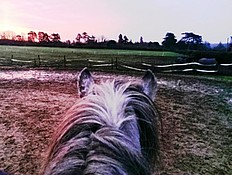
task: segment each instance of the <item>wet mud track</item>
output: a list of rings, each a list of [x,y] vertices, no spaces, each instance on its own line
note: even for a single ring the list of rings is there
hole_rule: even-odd
[[[160,159],[160,163],[156,170],[156,174],[227,174],[232,174],[232,99],[231,84],[185,76],[158,75],[158,90],[156,102],[162,117],[163,131],[160,131],[160,144],[161,150]],[[0,169],[4,170],[14,175],[37,175],[43,161],[53,133],[67,110],[73,105],[78,97],[76,89],[76,72],[32,71],[0,71]],[[115,75],[99,73],[94,74],[99,79],[136,79],[135,77]]]

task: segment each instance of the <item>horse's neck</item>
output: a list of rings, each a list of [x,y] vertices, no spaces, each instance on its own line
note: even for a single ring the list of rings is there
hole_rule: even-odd
[[[141,150],[140,139],[140,135],[138,127],[137,121],[133,120],[135,121],[132,120],[128,122],[125,122],[120,129],[124,132],[125,132],[125,133],[132,141],[134,143],[135,149]]]
[[[86,156],[86,164],[87,166],[85,170],[88,174],[103,174],[112,175],[116,174],[120,175],[143,174],[143,173],[148,174],[147,170],[149,169],[145,163],[144,157],[142,155],[140,146],[137,126],[135,122],[134,123],[130,121],[130,122],[124,124],[122,128],[119,129],[110,127],[104,126],[90,136],[91,142],[89,146],[89,151]]]

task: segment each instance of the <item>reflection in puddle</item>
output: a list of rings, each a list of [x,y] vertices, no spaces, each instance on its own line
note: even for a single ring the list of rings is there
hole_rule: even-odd
[[[17,79],[26,80],[31,79],[42,80],[40,81],[47,80],[61,79],[68,78],[74,78],[75,74],[68,72],[58,72],[52,71],[34,70],[30,70],[26,71],[0,71],[0,79],[10,80]]]

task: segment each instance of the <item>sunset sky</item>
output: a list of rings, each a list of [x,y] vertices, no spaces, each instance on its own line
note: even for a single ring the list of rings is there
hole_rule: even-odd
[[[225,42],[232,34],[232,0],[144,0],[58,0],[1,0],[0,11],[0,32],[7,31],[13,31],[17,34],[27,33],[32,30],[36,32],[41,31],[49,33],[60,33],[62,41],[69,40],[74,40],[78,33],[86,32],[99,38],[103,35],[107,39],[112,39],[117,40],[120,33],[126,36],[134,42],[138,41],[142,35],[145,41],[157,41],[161,43],[167,32],[171,32],[175,34],[178,40],[181,38],[181,33],[186,32],[191,32],[203,36],[203,41],[207,41],[213,43]]]

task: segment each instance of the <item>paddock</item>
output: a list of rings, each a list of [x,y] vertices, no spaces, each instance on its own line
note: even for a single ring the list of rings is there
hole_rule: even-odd
[[[160,164],[156,169],[156,174],[232,174],[232,134],[232,101],[231,82],[215,81],[211,79],[189,76],[162,74],[158,74],[158,89],[156,103],[161,114],[163,126],[163,132],[160,128],[160,145],[161,149]],[[13,175],[37,175],[43,161],[53,133],[67,110],[72,106],[78,97],[76,87],[77,71],[67,71],[31,70],[27,71],[5,70],[0,70],[0,77],[0,166],[0,170],[3,170]],[[103,79],[137,79],[136,76],[119,75],[93,72],[95,76],[98,80]]]

